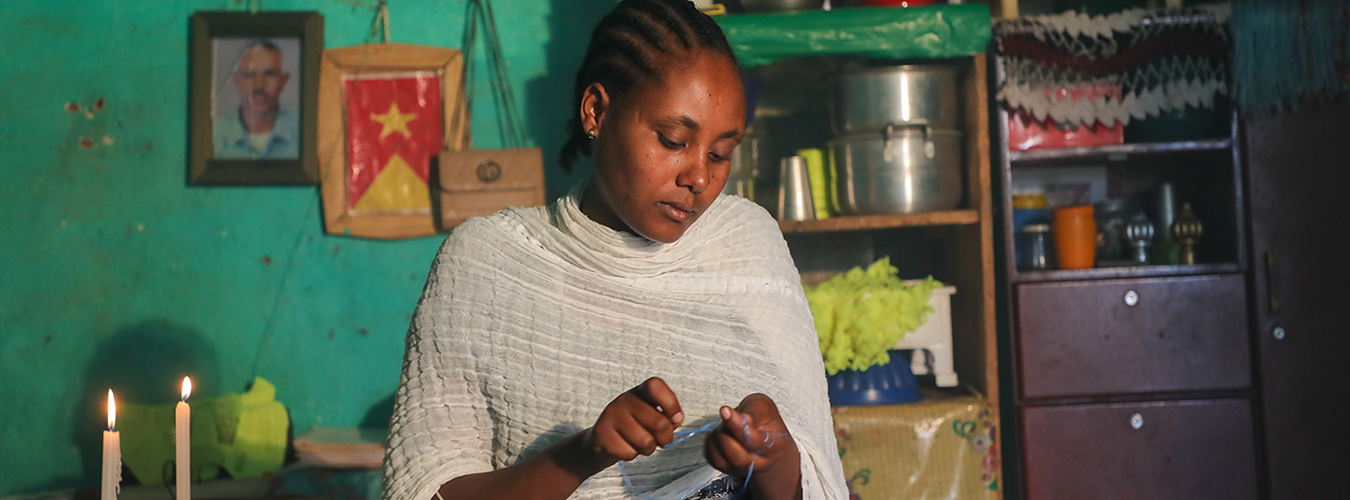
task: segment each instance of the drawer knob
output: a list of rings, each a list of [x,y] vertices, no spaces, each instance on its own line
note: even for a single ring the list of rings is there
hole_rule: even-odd
[[[1132,428],[1137,430],[1142,428],[1144,424],[1144,420],[1141,414],[1135,412],[1130,418],[1130,424]]]
[[[1130,290],[1125,293],[1124,297],[1124,301],[1127,306],[1132,307],[1136,306],[1139,300],[1139,296],[1136,291]]]
[[[1285,330],[1281,327],[1275,327],[1272,333],[1273,337],[1277,340],[1282,340],[1285,338],[1286,334]]]

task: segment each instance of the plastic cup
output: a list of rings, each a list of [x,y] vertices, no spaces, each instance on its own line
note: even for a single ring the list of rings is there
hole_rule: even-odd
[[[1095,259],[1097,228],[1092,204],[1057,209],[1053,211],[1052,227],[1059,267],[1063,269],[1085,269],[1094,267]]]

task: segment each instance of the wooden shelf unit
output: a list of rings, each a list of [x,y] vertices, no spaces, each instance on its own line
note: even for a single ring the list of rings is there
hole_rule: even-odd
[[[1212,274],[1235,273],[1244,271],[1239,263],[1203,263],[1191,265],[1161,265],[1108,267],[1068,270],[1021,271],[1010,277],[1012,283],[1025,283],[1071,281],[1134,278],[1186,276]]]
[[[1232,140],[1227,138],[1186,141],[1126,144],[1055,149],[1038,149],[1023,151],[1008,151],[1008,159],[1014,163],[1053,160],[1082,160],[1091,161],[1110,160],[1114,157],[1137,155],[1163,154],[1180,152],[1231,151]]]
[[[979,211],[971,209],[949,211],[905,214],[853,216],[837,216],[822,220],[784,221],[779,222],[780,229],[785,233],[802,233],[848,231],[930,226],[976,224],[981,220]]]
[[[958,209],[938,212],[863,216],[838,216],[823,220],[779,222],[795,257],[804,253],[808,257],[855,255],[855,247],[864,247],[873,258],[888,255],[901,271],[901,278],[918,278],[929,275],[958,289],[952,297],[952,320],[954,365],[963,391],[973,389],[986,398],[991,409],[996,415],[1000,407],[1000,390],[995,315],[995,305],[993,232],[997,225],[992,212],[987,64],[985,53],[968,57],[934,62],[961,65],[959,80],[963,142],[963,201]],[[813,266],[809,259],[800,259],[796,262],[806,278],[827,276],[843,268]],[[786,109],[771,100],[772,85],[766,78],[759,103]],[[809,85],[810,78],[789,73],[793,86]],[[815,123],[828,130],[828,120],[793,120],[794,123]]]
[[[1004,485],[1012,498],[1072,497],[1089,498],[1112,496],[1135,498],[1183,497],[1195,491],[1213,492],[1216,498],[1257,498],[1256,451],[1252,422],[1253,398],[1248,328],[1248,269],[1241,155],[1236,114],[1231,117],[1230,137],[1009,152],[1007,109],[992,114],[996,156],[995,191],[1000,209],[999,246],[1000,334],[1004,340],[1007,390],[1003,400]],[[1165,181],[1175,186],[1178,205],[1193,200],[1207,231],[1196,249],[1200,264],[1105,267],[1076,270],[1018,270],[1012,196],[1016,174],[1035,167],[1096,168],[1106,166],[1107,196],[1135,196]],[[1206,436],[1193,432],[1184,422],[1206,418],[1231,423]],[[1160,448],[1176,460],[1161,468],[1155,462]],[[1001,61],[994,59],[995,85],[1004,77]],[[1209,459],[1208,469],[1190,465]],[[1141,481],[1116,482],[1120,477],[1135,477]],[[1090,448],[1098,459],[1083,459]]]

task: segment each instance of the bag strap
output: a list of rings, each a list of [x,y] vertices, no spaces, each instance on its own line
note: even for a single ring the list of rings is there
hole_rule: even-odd
[[[462,111],[458,102],[453,119],[457,130],[466,124],[462,123],[461,115],[472,116],[472,100],[474,94],[476,61],[473,55],[480,23],[484,33],[489,74],[502,142],[508,148],[524,147],[525,135],[512,87],[507,73],[506,62],[500,41],[490,0],[468,0],[466,5],[465,26],[461,51],[464,62],[461,87],[464,97]]]

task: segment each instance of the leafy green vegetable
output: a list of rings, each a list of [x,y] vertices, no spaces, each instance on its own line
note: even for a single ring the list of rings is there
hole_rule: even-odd
[[[804,289],[813,315],[827,373],[832,375],[843,369],[863,370],[889,361],[887,350],[892,347],[906,334],[921,326],[932,309],[928,304],[932,291],[944,285],[930,277],[922,281],[906,283],[898,277],[896,269],[885,256],[864,270],[856,267],[819,285]]]

